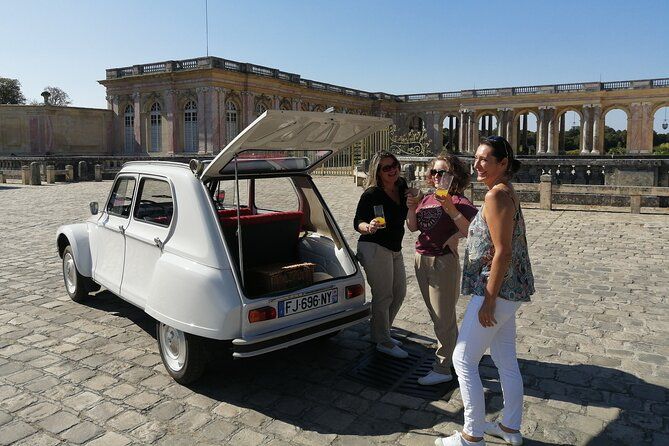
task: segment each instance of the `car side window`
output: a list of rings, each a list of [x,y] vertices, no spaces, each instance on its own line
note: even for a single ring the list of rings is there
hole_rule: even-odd
[[[140,182],[137,205],[135,206],[134,217],[135,219],[155,224],[166,227],[170,225],[173,214],[173,202],[172,191],[170,185],[167,181],[151,178],[143,178]]]
[[[135,186],[135,178],[121,177],[116,182],[113,189],[108,203],[106,209],[109,214],[119,216],[125,218],[129,218]]]

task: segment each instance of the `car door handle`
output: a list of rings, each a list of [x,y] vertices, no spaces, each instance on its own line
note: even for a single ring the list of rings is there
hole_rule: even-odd
[[[164,244],[157,236],[155,239],[154,237],[154,242],[157,247],[162,250],[164,245]]]

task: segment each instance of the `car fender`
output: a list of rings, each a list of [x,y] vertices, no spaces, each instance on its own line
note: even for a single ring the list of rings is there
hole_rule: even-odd
[[[229,269],[220,269],[198,263],[165,251],[156,264],[145,308],[146,313],[161,322],[185,332],[208,338],[221,340],[237,338],[241,332],[241,301],[234,277]]]
[[[64,249],[69,244],[72,248],[75,262],[78,272],[85,277],[92,277],[92,259],[89,238],[89,231],[87,223],[72,224],[60,226],[57,231],[57,246],[59,255],[62,259]]]

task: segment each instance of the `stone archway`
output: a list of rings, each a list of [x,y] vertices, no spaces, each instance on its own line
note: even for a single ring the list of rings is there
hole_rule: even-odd
[[[460,119],[457,112],[447,112],[440,121],[441,121],[442,137],[442,145],[443,149],[449,152],[462,152],[459,141],[459,135],[461,130]]]
[[[425,127],[425,123],[423,119],[419,116],[417,115],[413,115],[408,118],[407,123],[407,127],[409,131],[421,131],[426,128]]]
[[[581,150],[581,145],[582,113],[575,107],[568,107],[558,111],[557,118],[558,125],[557,144],[557,154],[563,155],[570,151],[573,154],[579,154]]]
[[[627,152],[628,138],[628,129],[630,118],[629,110],[623,106],[615,105],[605,108],[602,113],[603,125],[603,134],[601,139],[593,149],[593,153],[606,154],[606,153],[617,154],[622,154]]]
[[[479,134],[479,138],[497,135],[499,134],[498,122],[498,118],[495,112],[491,111],[483,111],[478,114],[477,119],[478,128]]]
[[[537,111],[533,109],[521,109],[515,113],[514,120],[513,131],[511,137],[510,143],[516,154],[523,155],[527,155],[536,153],[537,135],[539,117]]]
[[[653,134],[653,153],[665,154],[669,154],[669,102],[657,104],[652,113],[653,119],[653,124],[652,128]]]

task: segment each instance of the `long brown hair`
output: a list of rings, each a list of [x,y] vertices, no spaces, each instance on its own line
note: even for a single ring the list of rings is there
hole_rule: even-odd
[[[434,167],[437,161],[443,161],[447,164],[449,172],[454,176],[453,181],[449,190],[449,194],[462,194],[471,181],[469,172],[467,166],[456,156],[452,154],[440,154],[431,161],[428,167],[428,175],[431,176],[429,173]]]
[[[375,154],[371,160],[369,166],[365,187],[366,189],[372,187],[377,186],[382,187],[383,185],[381,178],[380,165],[382,160],[386,158],[392,158],[394,162],[400,165],[398,160],[395,155],[390,152],[386,151],[382,151]],[[401,179],[398,178],[397,185]]]

